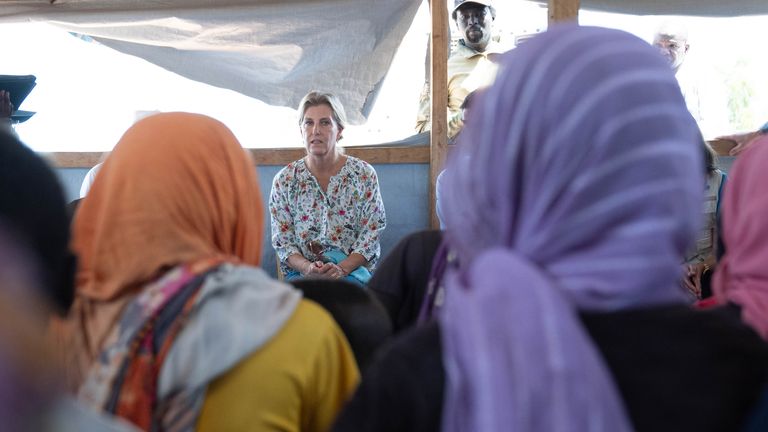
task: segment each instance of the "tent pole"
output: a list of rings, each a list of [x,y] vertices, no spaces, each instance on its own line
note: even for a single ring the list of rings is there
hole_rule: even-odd
[[[435,229],[439,228],[439,222],[437,216],[435,202],[435,195],[436,178],[442,169],[446,159],[448,138],[447,133],[447,65],[450,34],[449,30],[447,4],[446,0],[430,0],[430,7],[432,22],[432,28],[430,42],[431,63],[430,84],[431,116],[429,191],[429,204],[430,226]]]
[[[548,8],[549,24],[552,24],[556,22],[571,21],[578,22],[578,14],[580,6],[580,0],[548,0]]]

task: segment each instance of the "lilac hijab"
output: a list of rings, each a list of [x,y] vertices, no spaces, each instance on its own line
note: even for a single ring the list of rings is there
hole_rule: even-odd
[[[622,431],[633,429],[611,374],[578,317],[578,311],[612,311],[685,301],[677,283],[682,255],[695,236],[700,216],[703,183],[697,127],[688,111],[672,71],[657,51],[636,37],[622,31],[566,25],[553,27],[505,56],[496,83],[476,101],[447,171],[445,212],[448,242],[459,255],[460,268],[446,273],[446,301],[440,316],[447,378],[443,431]]]

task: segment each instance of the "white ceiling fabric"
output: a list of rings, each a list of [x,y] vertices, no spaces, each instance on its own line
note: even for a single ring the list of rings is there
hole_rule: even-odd
[[[421,0],[166,0],[162,1],[136,0],[59,0],[55,2],[27,0],[23,1],[4,1],[0,11],[0,22],[46,21],[72,32],[88,35],[105,45],[122,52],[139,57],[185,77],[242,93],[273,105],[296,107],[304,94],[313,89],[333,92],[340,97],[352,123],[361,123],[371,106],[376,87],[384,77],[399,45],[415,16]]]
[[[401,41],[413,20],[421,0],[58,0],[4,0],[0,9],[0,22],[45,21],[73,32],[89,35],[103,44],[119,51],[137,56],[185,77],[236,91],[274,105],[295,107],[306,92],[313,89],[330,91],[338,95],[346,108],[351,122],[357,124],[363,122],[375,99],[376,90],[386,73]],[[768,0],[581,0],[582,8],[632,14],[726,16],[768,14]]]

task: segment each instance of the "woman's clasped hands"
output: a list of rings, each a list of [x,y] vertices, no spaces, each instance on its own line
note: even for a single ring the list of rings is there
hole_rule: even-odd
[[[313,276],[334,279],[339,279],[344,277],[348,274],[340,265],[330,262],[324,263],[321,261],[310,261],[308,260],[304,269],[303,274],[305,276]]]

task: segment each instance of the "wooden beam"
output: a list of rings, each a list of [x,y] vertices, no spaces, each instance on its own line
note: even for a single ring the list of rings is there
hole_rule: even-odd
[[[548,0],[549,24],[552,24],[558,22],[573,21],[578,22],[578,14],[580,6],[580,0]]]
[[[425,164],[430,162],[430,149],[426,146],[392,147],[377,146],[373,147],[345,147],[345,153],[358,158],[372,164],[405,164],[410,163]],[[44,154],[47,159],[51,161],[54,166],[61,168],[91,168],[102,160],[104,153],[100,152],[57,152]],[[249,149],[254,159],[256,165],[285,165],[302,157],[306,154],[304,148],[280,148],[276,149]]]
[[[429,195],[430,223],[433,229],[439,228],[439,223],[436,212],[435,201],[435,193],[436,179],[443,167],[446,159],[448,139],[447,134],[447,102],[448,98],[447,89],[447,72],[448,50],[450,34],[449,29],[447,4],[445,0],[430,0],[432,27],[430,43],[431,63],[430,86],[431,114],[430,164],[429,187]]]
[[[48,160],[54,166],[58,168],[90,168],[102,161],[102,157],[106,153],[102,152],[53,152],[51,153],[42,153],[41,156]]]
[[[344,150],[346,154],[363,160],[371,164],[427,163],[429,162],[429,148],[425,146],[403,147],[346,147]],[[306,156],[306,151],[302,148],[284,148],[282,149],[249,149],[257,165],[285,165]]]

